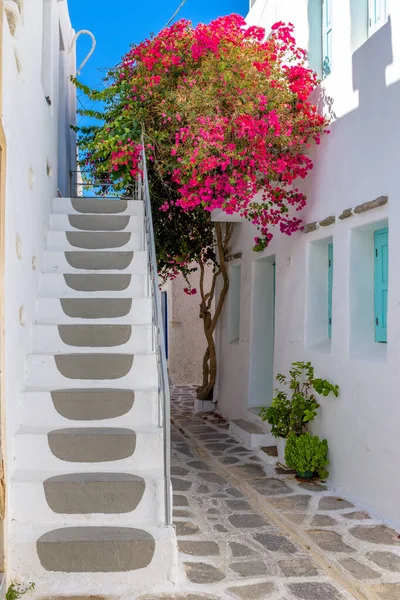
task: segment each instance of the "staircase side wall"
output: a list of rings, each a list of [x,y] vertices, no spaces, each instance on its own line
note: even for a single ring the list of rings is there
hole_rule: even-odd
[[[31,350],[31,325],[34,319],[35,299],[38,293],[39,272],[43,254],[51,200],[57,194],[58,146],[69,147],[69,157],[61,167],[65,170],[74,168],[75,146],[74,136],[67,127],[67,117],[59,115],[59,98],[62,97],[62,109],[71,119],[75,109],[74,99],[75,91],[68,77],[74,73],[75,56],[67,51],[73,36],[66,3],[51,1],[50,19],[44,29],[42,0],[16,2],[5,0],[3,31],[3,109],[2,120],[7,146],[7,154],[4,227],[5,233],[4,284],[4,319],[5,331],[3,343],[4,360],[3,401],[5,408],[5,428],[6,478],[8,483],[17,465],[14,460],[14,434],[20,424],[20,403],[25,379],[25,357]],[[59,81],[60,64],[63,68],[63,80]],[[60,50],[60,35],[63,39],[65,50]],[[50,70],[43,74],[43,61]],[[44,58],[44,44],[50,53]],[[59,131],[59,122],[65,123]]]

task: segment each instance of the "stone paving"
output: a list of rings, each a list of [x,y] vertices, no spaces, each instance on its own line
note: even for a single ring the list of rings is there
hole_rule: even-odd
[[[250,451],[230,437],[227,423],[217,415],[210,413],[198,415],[194,413],[194,386],[173,388],[172,417],[172,471],[174,494],[174,517],[179,547],[181,580],[173,593],[140,596],[140,600],[348,600],[352,598],[379,600],[400,600],[400,540],[398,535],[346,500],[335,496],[325,483],[299,483],[295,477],[268,463],[268,457]]]

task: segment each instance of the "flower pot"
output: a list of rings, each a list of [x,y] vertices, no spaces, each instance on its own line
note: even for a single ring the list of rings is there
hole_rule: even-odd
[[[297,477],[300,479],[309,480],[313,478],[314,474],[314,473],[310,471],[307,471],[303,473],[297,472]]]
[[[285,459],[285,451],[287,440],[288,439],[284,438],[278,437],[280,438],[277,438],[278,461],[282,466],[286,466]]]

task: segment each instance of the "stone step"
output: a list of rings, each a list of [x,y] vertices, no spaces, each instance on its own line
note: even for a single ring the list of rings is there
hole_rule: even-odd
[[[36,323],[62,325],[67,324],[94,324],[95,320],[101,320],[101,324],[148,325],[152,324],[152,302],[150,298],[138,298],[134,299],[126,298],[84,298],[81,293],[81,298],[60,299],[56,298],[39,298],[36,303]]]
[[[87,325],[76,324],[72,325],[33,325],[33,353],[38,354],[64,354],[70,352],[82,353],[89,352],[117,352],[136,354],[146,354],[152,352],[152,335],[151,326],[115,325],[101,325],[96,319],[95,324]]]
[[[98,473],[74,473],[54,476],[46,479],[43,483],[46,500],[49,506],[57,514],[88,514],[101,513],[105,514],[126,513],[134,511],[142,500],[146,486],[145,480],[141,477],[126,473]]]
[[[81,299],[60,299],[60,303],[63,310],[66,315],[73,318],[99,319],[103,318],[108,319],[124,317],[128,315],[132,308],[132,301],[128,298],[115,298],[111,299],[95,298],[83,298]]]
[[[77,198],[54,198],[52,203],[53,213],[60,214],[97,214],[114,215],[118,214],[131,215],[143,217],[143,202],[132,200],[124,200],[116,198],[81,197]]]
[[[72,469],[57,475],[47,472],[18,471],[13,476],[10,484],[15,495],[15,499],[10,516],[17,519],[19,523],[25,522],[28,526],[34,522],[44,522],[51,528],[57,528],[68,523],[75,526],[86,525],[90,514],[90,525],[102,525],[106,524],[135,526],[142,525],[162,525],[164,517],[163,507],[164,487],[164,478],[161,470],[145,471],[130,473],[123,471],[76,472]]]
[[[108,274],[112,273],[117,274],[121,273],[132,274],[143,274],[147,273],[147,252],[142,251],[138,252],[102,251],[95,251],[80,251],[68,252],[46,251],[44,255],[43,264],[43,272],[47,273],[102,274],[100,273]]]
[[[74,387],[94,388],[114,386],[118,388],[125,387],[129,389],[148,389],[157,387],[157,355],[149,354],[138,355],[114,353],[110,354],[96,353],[71,353],[54,355],[46,354],[33,354],[27,356],[26,367],[26,384],[28,388],[38,388],[45,386],[51,389]]]
[[[55,390],[50,393],[53,405],[57,412],[70,420],[77,421],[98,421],[108,419],[112,419],[126,414],[132,409],[135,399],[135,393],[131,390],[114,390],[104,389],[100,390],[80,389],[76,390]]]
[[[91,427],[71,427],[69,428],[57,429],[48,433],[48,442],[50,450],[54,456],[65,462],[94,463],[112,462],[130,457],[134,454],[136,446],[136,433],[131,429],[126,428],[108,427],[97,428]]]
[[[52,429],[74,425],[83,426],[90,424],[102,426],[108,419],[108,423],[118,427],[155,427],[158,422],[158,399],[156,391],[135,391],[110,387],[106,388],[90,389],[83,388],[30,392],[24,392],[21,409],[21,426],[37,427],[44,426]]]
[[[134,473],[138,470],[151,470],[159,468],[163,463],[162,428],[136,428],[100,427],[93,427],[91,422],[90,425],[51,429],[47,427],[24,427],[19,429],[16,436],[16,462],[20,468],[33,471],[37,470],[38,466],[42,469],[56,474],[67,469],[71,469],[75,472],[112,471],[116,470]]]
[[[86,534],[87,542],[83,531],[74,527],[67,538],[66,533],[54,534],[50,532],[58,529],[47,523],[33,524],[29,527],[24,523],[20,525],[12,525],[10,533],[9,555],[11,567],[9,576],[13,577],[20,573],[25,581],[35,581],[35,597],[64,596],[91,596],[101,594],[108,597],[120,598],[125,595],[132,598],[140,596],[150,581],[153,586],[164,585],[168,582],[175,582],[177,577],[177,565],[176,536],[173,528],[147,526],[142,528],[150,535],[146,538],[134,535],[129,527],[124,535],[116,533],[124,528],[112,528],[115,532],[109,531],[107,535],[99,530]],[[93,572],[77,577],[76,573],[83,573],[83,569],[87,570],[89,565],[108,569],[102,572]],[[49,571],[41,564],[41,559],[47,567],[58,569],[65,567],[80,570],[75,572],[57,571]],[[120,572],[111,569],[131,568],[140,564],[144,566],[125,571],[122,578]],[[151,553],[150,540],[154,541],[154,554]],[[151,555],[153,559],[146,568],[145,564]],[[39,558],[37,544],[40,539],[40,554]],[[136,557],[138,553],[141,563],[136,562]]]
[[[100,527],[68,527],[48,532],[37,540],[37,550],[40,561],[45,570],[55,572],[80,573],[107,572],[125,572],[145,568],[150,564],[153,558],[155,549],[155,540],[149,533],[143,530],[130,528]]]
[[[100,293],[102,298],[133,298],[148,297],[148,292],[147,275],[145,274],[76,274],[67,274],[41,273],[40,278],[40,297],[62,298],[80,298],[83,296],[86,298],[98,298]]]
[[[261,426],[249,421],[242,419],[232,420],[230,423],[229,431],[232,436],[243,444],[244,446],[253,450],[259,449],[264,446],[274,445],[275,438],[271,434],[264,431]]]
[[[69,214],[50,214],[49,230],[58,231],[125,231],[143,233],[143,221],[142,217],[125,215],[115,215]]]
[[[70,251],[83,250],[90,251],[107,250],[130,251],[142,251],[144,242],[142,233],[126,232],[112,232],[62,231],[48,231],[46,247],[48,251]]]

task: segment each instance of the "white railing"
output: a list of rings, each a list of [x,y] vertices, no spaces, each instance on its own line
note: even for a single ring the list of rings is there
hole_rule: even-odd
[[[152,315],[153,349],[156,353],[158,370],[158,425],[163,428],[164,460],[164,483],[165,505],[165,526],[172,526],[171,482],[170,471],[171,455],[170,394],[163,323],[162,319],[161,296],[159,284],[151,204],[145,152],[143,143],[142,158],[142,175],[139,180],[138,197],[144,201],[144,218],[145,224],[144,233],[148,257],[148,284],[152,299]]]

